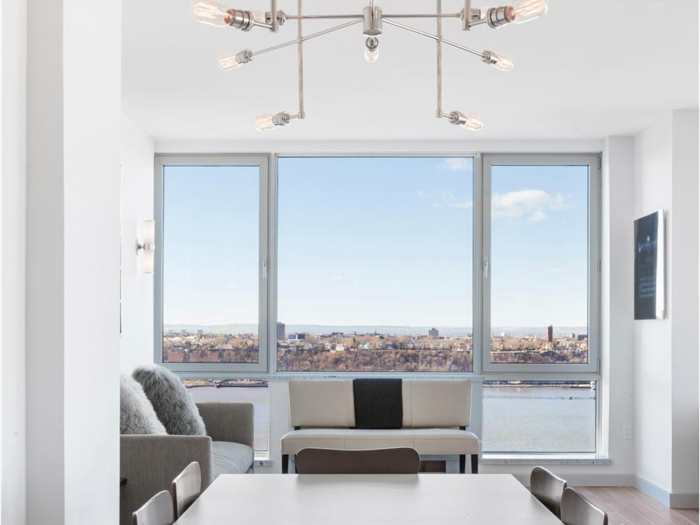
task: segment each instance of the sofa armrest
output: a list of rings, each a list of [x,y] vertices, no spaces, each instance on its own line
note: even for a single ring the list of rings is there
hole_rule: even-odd
[[[196,461],[200,464],[202,475],[202,490],[212,482],[212,439],[207,436],[143,435],[122,435],[120,439],[120,478],[126,478],[126,483],[120,490],[120,525],[128,525],[132,523],[132,513],[158,492],[164,490],[170,490],[172,481],[191,462]]]
[[[214,441],[234,442],[254,447],[254,406],[250,403],[235,403],[221,402],[219,403],[198,403],[197,406],[205,424],[208,436]]]

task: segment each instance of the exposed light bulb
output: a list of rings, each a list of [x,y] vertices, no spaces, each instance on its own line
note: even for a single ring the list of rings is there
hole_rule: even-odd
[[[253,58],[253,53],[249,48],[236,54],[221,55],[218,61],[220,67],[224,71],[228,71],[236,69],[242,65],[250,62]]]
[[[473,131],[480,131],[483,127],[483,120],[479,117],[470,115],[466,115],[465,123],[460,124],[461,128]]]
[[[195,19],[201,22],[220,27],[225,27],[231,24],[233,20],[233,10],[224,4],[211,0],[198,0],[192,4],[192,11]]]
[[[483,52],[483,56],[482,60],[496,69],[503,71],[511,71],[514,66],[513,60],[509,57],[498,54],[492,51],[487,50]]]
[[[480,131],[483,127],[483,122],[480,117],[475,116],[471,115],[467,115],[461,112],[457,111],[453,111],[446,116],[451,124],[460,126],[461,128],[473,131]]]
[[[546,14],[548,7],[548,0],[519,0],[507,8],[506,13],[507,18],[513,23],[520,24],[536,19]]]
[[[379,40],[375,37],[368,37],[365,42],[365,59],[369,62],[374,62],[378,59],[379,55]]]
[[[276,114],[267,114],[257,117],[255,121],[255,127],[260,131],[264,131],[287,125],[290,123],[291,117],[288,112],[281,112]]]

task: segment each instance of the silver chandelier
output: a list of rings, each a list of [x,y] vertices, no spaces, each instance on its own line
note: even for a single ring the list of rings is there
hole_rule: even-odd
[[[483,62],[501,71],[510,71],[513,67],[512,59],[489,50],[480,52],[442,38],[442,19],[460,19],[463,31],[470,31],[472,27],[485,24],[494,29],[510,23],[524,23],[542,16],[548,11],[548,0],[519,0],[510,5],[493,7],[484,10],[472,8],[470,0],[465,0],[463,9],[456,13],[442,13],[442,0],[436,0],[436,12],[423,14],[385,14],[373,0],[359,14],[303,15],[302,0],[298,0],[298,14],[290,15],[277,8],[278,0],[271,0],[270,11],[266,12],[233,9],[214,0],[196,0],[193,5],[193,14],[198,21],[219,27],[231,27],[248,32],[254,27],[264,28],[276,33],[289,20],[297,20],[297,37],[293,40],[274,46],[256,51],[246,49],[235,54],[222,55],[219,59],[219,65],[222,70],[229,71],[251,62],[258,56],[296,44],[298,56],[298,85],[299,107],[295,114],[286,111],[257,117],[255,127],[261,131],[286,126],[294,119],[304,119],[304,75],[303,44],[307,41],[358,24],[363,24],[363,33],[368,36],[365,42],[365,59],[370,62],[376,61],[379,54],[379,38],[384,23],[434,40],[437,45],[437,117],[446,119],[450,123],[472,131],[479,131],[484,125],[479,117],[458,111],[442,112],[442,46],[445,44],[479,57]],[[344,19],[349,21],[319,32],[302,35],[302,21],[310,19]],[[434,18],[437,24],[436,35],[399,23],[398,19]]]

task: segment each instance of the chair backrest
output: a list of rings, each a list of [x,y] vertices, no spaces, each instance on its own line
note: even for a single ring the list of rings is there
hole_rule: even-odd
[[[173,525],[174,520],[173,509],[173,501],[169,491],[161,491],[154,496],[141,507],[132,514],[132,521],[133,525]]]
[[[530,478],[530,487],[531,493],[553,513],[558,517],[561,517],[561,502],[563,493],[567,486],[566,480],[560,478],[545,468],[539,467],[535,467],[532,471]]]
[[[443,428],[469,426],[471,401],[471,380],[404,380],[402,384],[403,428]],[[353,388],[352,380],[294,380],[289,382],[290,408],[291,426],[296,427],[319,428],[355,428]]]
[[[189,464],[175,479],[172,483],[172,492],[174,504],[174,513],[175,519],[179,518],[196,500],[201,493],[201,469],[199,463],[195,461]]]
[[[595,506],[580,493],[571,488],[566,488],[562,497],[561,514],[561,520],[566,525],[608,525],[608,517],[606,513]]]
[[[420,469],[420,457],[416,450],[406,447],[396,448],[365,450],[343,450],[308,448],[300,450],[295,459],[296,472],[300,474],[417,474]]]

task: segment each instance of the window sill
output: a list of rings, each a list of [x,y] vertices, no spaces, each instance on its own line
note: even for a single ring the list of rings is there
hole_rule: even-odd
[[[273,460],[271,459],[267,456],[256,456],[254,459],[253,465],[256,467],[266,467],[273,466]]]
[[[483,454],[481,463],[485,465],[609,465],[613,462],[606,456],[594,454],[508,454],[487,453]]]

